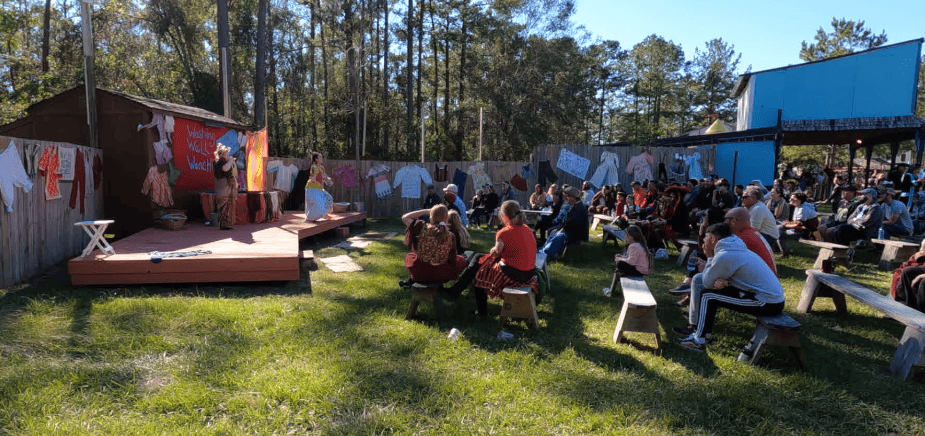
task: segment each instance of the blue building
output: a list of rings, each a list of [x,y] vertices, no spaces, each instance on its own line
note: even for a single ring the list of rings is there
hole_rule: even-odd
[[[658,146],[716,146],[715,173],[738,183],[747,183],[755,178],[769,185],[774,177],[782,145],[844,144],[849,147],[852,161],[857,148],[892,143],[895,155],[900,141],[916,140],[916,162],[920,164],[925,142],[925,121],[915,116],[917,84],[923,39],[917,39],[829,59],[745,74],[739,77],[733,94],[738,100],[736,131],[722,134],[671,138],[655,141]]]

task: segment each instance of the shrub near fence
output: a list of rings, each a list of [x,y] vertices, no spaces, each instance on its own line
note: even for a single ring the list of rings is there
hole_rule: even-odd
[[[4,206],[0,210],[0,287],[6,287],[28,278],[57,263],[80,254],[90,240],[80,227],[74,226],[77,221],[103,219],[103,185],[96,191],[89,185],[90,195],[85,197],[85,213],[81,214],[78,200],[77,207],[73,209],[68,205],[74,181],[58,181],[61,198],[49,201],[45,199],[44,185],[46,178],[41,176],[31,179],[33,186],[29,193],[20,188],[13,188],[15,198],[12,212],[7,212]],[[25,144],[54,145],[79,149],[83,153],[91,150],[102,157],[100,150],[71,144],[4,137],[0,137],[0,152],[5,151],[12,139],[15,143],[22,159]],[[105,183],[105,166],[103,175]]]

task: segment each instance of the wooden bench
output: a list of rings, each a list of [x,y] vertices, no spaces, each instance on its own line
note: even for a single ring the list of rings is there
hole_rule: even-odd
[[[300,288],[301,288],[311,294],[312,290],[310,271],[316,267],[314,259],[313,250],[300,250],[299,255],[300,277]]]
[[[848,251],[850,247],[843,245],[833,243],[810,240],[800,239],[799,242],[808,245],[816,247],[820,249],[812,269],[821,269],[823,261],[827,260],[834,257],[837,264],[841,264],[846,267],[850,266]]]
[[[410,288],[412,292],[412,301],[405,319],[410,321],[414,317],[421,302],[425,302],[432,303],[437,314],[442,317],[444,312],[444,308],[440,294],[440,289],[443,283],[414,283]]]
[[[655,333],[656,347],[659,348],[660,336],[659,325],[656,316],[657,304],[646,283],[642,277],[621,277],[620,279],[624,301],[618,323],[613,336],[613,342],[617,343],[621,341],[625,332]]]
[[[801,370],[805,368],[798,332],[801,328],[800,323],[785,313],[774,316],[757,317],[757,326],[749,343],[738,357],[738,361],[754,364],[762,354],[766,345],[772,345],[785,346],[789,348],[791,358]]]
[[[845,295],[849,295],[858,301],[886,314],[891,318],[907,325],[890,366],[890,372],[907,379],[911,373],[912,367],[925,365],[925,357],[922,352],[925,348],[925,314],[909,307],[877,292],[864,287],[839,276],[812,269],[806,271],[807,277],[798,307],[799,312],[808,313],[817,297],[828,297],[832,299],[837,311],[842,314],[847,312]]]
[[[500,318],[500,325],[503,329],[509,320],[520,319],[525,320],[528,326],[533,326],[539,329],[539,324],[538,315],[536,310],[535,295],[528,286],[523,288],[506,288],[502,290],[503,303]]]
[[[698,248],[699,244],[696,240],[682,239],[678,239],[678,242],[683,245],[680,250],[677,260],[676,265],[685,265],[694,250]]]
[[[614,245],[617,246],[621,242],[625,241],[625,231],[614,225],[604,225],[602,231],[602,244],[606,245],[607,241],[612,239],[614,241]]]
[[[902,241],[879,239],[872,239],[871,243],[885,245],[879,263],[879,268],[883,270],[892,270],[894,261],[902,262],[918,251],[920,244]]]
[[[606,222],[609,224],[613,224],[619,217],[602,214],[593,214],[593,219],[590,230],[592,231],[596,231],[598,225],[602,222]]]

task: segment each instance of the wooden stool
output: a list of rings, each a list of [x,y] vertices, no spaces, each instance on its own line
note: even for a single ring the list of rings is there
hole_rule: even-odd
[[[801,328],[801,323],[784,313],[775,316],[757,317],[757,325],[752,338],[746,347],[738,357],[738,361],[754,364],[763,353],[765,345],[776,345],[789,347],[791,358],[801,370],[805,367],[798,333]]]
[[[678,242],[683,245],[680,249],[676,264],[679,265],[685,265],[693,251],[698,247],[698,242],[695,240],[683,239],[679,239]]]
[[[614,333],[613,342],[617,343],[621,341],[625,332],[655,333],[656,347],[659,348],[660,334],[656,312],[657,304],[642,277],[620,277],[624,301],[619,320]]]
[[[509,319],[524,319],[528,326],[532,324],[534,327],[539,328],[539,324],[538,315],[536,310],[535,295],[529,287],[521,288],[506,288],[502,290],[503,300],[503,305],[500,317],[500,324],[503,329]]]
[[[85,257],[92,253],[97,247],[105,254],[115,254],[113,247],[105,240],[104,233],[109,224],[115,223],[113,220],[98,220],[94,221],[83,221],[73,224],[80,227],[89,235],[91,239],[87,246],[82,252],[81,257]]]
[[[439,294],[442,283],[415,283],[411,286],[412,294],[412,300],[405,320],[410,320],[415,316],[418,307],[421,302],[427,302],[432,303],[438,316],[443,316],[444,310],[442,300]]]
[[[885,239],[872,239],[871,242],[875,244],[883,244],[884,248],[878,265],[881,270],[892,270],[894,261],[902,262],[910,256],[918,251],[920,245],[915,243]]]
[[[612,239],[614,242],[614,246],[617,247],[619,243],[625,240],[625,232],[618,227],[614,225],[604,225],[602,232],[602,244],[606,245],[607,241]]]

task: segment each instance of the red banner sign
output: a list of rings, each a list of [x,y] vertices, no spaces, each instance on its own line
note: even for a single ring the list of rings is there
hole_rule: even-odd
[[[229,129],[210,127],[201,122],[176,118],[173,136],[173,150],[175,167],[180,170],[180,175],[177,179],[175,189],[180,190],[209,190],[214,189],[214,183],[213,166],[216,141],[224,135]]]

